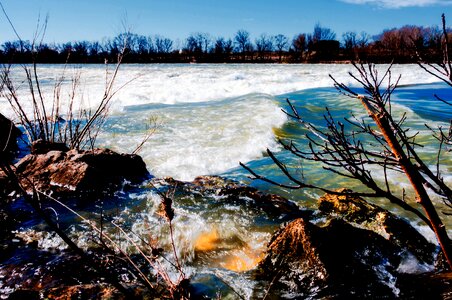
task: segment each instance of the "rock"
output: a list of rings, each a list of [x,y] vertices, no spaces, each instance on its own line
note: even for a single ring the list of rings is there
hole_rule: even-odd
[[[163,179],[164,184],[180,187],[188,193],[197,193],[203,195],[211,194],[222,197],[227,202],[244,204],[262,210],[270,216],[277,218],[292,219],[299,217],[308,217],[313,213],[310,211],[302,210],[293,202],[288,200],[281,196],[262,192],[253,187],[231,180],[218,176],[200,176],[195,178],[192,182],[183,182],[168,178]]]
[[[193,185],[204,190],[207,189],[213,190],[218,195],[227,197],[229,201],[235,202],[246,198],[252,200],[254,205],[255,205],[270,215],[298,215],[299,218],[301,213],[305,216],[310,213],[304,211],[303,213],[300,209],[294,202],[288,200],[281,196],[274,194],[265,193],[258,190],[256,188],[217,176],[199,176],[193,181]]]
[[[15,126],[13,122],[8,119],[0,113],[0,153],[3,158],[12,159],[14,155],[18,148],[17,143],[17,138],[21,135],[21,131]]]
[[[45,251],[40,251],[20,257],[22,264],[18,266],[14,264],[4,265],[0,269],[0,275],[2,279],[2,288],[4,293],[10,291],[9,299],[34,299],[33,294],[36,293],[39,297],[35,299],[120,299],[115,296],[122,296],[111,286],[105,283],[105,280],[99,276],[95,270],[96,266],[90,266],[78,256],[70,252],[61,251],[63,252],[52,253]]]
[[[268,214],[276,214],[280,215],[285,214],[296,214],[300,212],[299,207],[294,203],[278,195],[266,193],[260,191],[253,187],[235,182],[231,180],[227,180],[218,176],[199,176],[193,182],[193,184],[204,189],[208,189],[215,190],[217,195],[222,196],[226,196],[231,201],[236,201],[241,198],[248,198],[253,200],[255,204]]]
[[[447,272],[416,274],[404,274],[404,276],[400,276],[397,280],[400,286],[402,286],[399,297],[402,299],[427,299],[432,300],[436,299],[440,300],[447,299],[452,299],[452,272]]]
[[[11,187],[11,183],[9,179],[4,172],[0,169],[0,198],[6,198],[8,194],[12,192]]]
[[[15,291],[8,296],[8,299],[13,300],[25,300],[23,299],[32,300],[37,300],[41,299],[39,291],[34,290],[20,289]]]
[[[100,194],[118,187],[126,180],[135,183],[141,181],[150,176],[141,157],[137,155],[120,154],[107,149],[95,149],[88,151],[77,150],[63,151],[50,151],[44,154],[30,154],[19,161],[16,165],[16,172],[22,184],[28,193],[32,193],[34,187],[43,192],[50,193],[54,193],[60,196],[67,196],[79,193],[89,193]]]
[[[40,139],[35,141],[34,141],[31,146],[31,154],[45,154],[51,151],[61,151],[65,152],[70,150],[69,149],[66,145],[65,143],[50,142]]]
[[[397,247],[379,235],[371,231],[357,228],[339,219],[331,219],[326,225],[319,227],[303,219],[297,219],[276,233],[270,241],[266,255],[259,265],[256,276],[261,279],[272,281],[274,285],[271,289],[287,291],[291,296],[301,298],[332,298],[339,296],[344,299],[358,299],[366,297],[395,297],[396,292],[393,288],[392,278],[400,259],[397,255]]]
[[[326,214],[337,216],[360,227],[368,229],[378,233],[405,251],[407,251],[414,255],[419,262],[431,265],[434,263],[436,246],[427,241],[425,237],[421,234],[407,222],[384,209],[378,206],[369,203],[359,197],[345,194],[339,195],[326,194],[318,200],[319,210]],[[352,191],[345,189],[341,189],[337,192],[344,193],[351,193]]]
[[[64,286],[52,288],[43,292],[46,299],[53,299],[57,300],[70,299],[124,299],[125,297],[121,294],[113,287],[109,285],[105,284],[78,284],[80,285],[68,286]]]

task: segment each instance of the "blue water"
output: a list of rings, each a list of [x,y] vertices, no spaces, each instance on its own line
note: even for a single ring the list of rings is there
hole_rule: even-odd
[[[446,100],[452,100],[452,90],[448,85],[440,83],[403,86],[398,88],[392,96],[392,111],[395,116],[401,116],[407,112],[405,128],[409,128],[412,132],[420,132],[415,140],[424,146],[417,148],[418,152],[433,168],[436,162],[438,143],[432,136],[432,132],[424,125],[427,124],[434,129],[441,127],[446,130],[452,118],[452,106],[437,100],[434,94]],[[366,119],[368,123],[372,124],[358,100],[339,94],[335,88],[316,88],[277,96],[276,101],[283,110],[291,111],[285,99],[289,99],[303,119],[321,129],[325,129],[325,122],[324,118],[327,107],[336,121],[340,121],[346,124],[346,128],[350,128],[344,120],[353,116]],[[305,182],[332,189],[347,187],[361,191],[367,190],[359,182],[345,178],[324,170],[322,165],[316,162],[304,161],[284,150],[276,151],[276,156],[285,164],[297,178],[303,178]],[[260,180],[250,181],[248,172],[241,168],[236,168],[223,174],[230,177],[248,182],[261,189],[280,194],[289,198],[304,206],[315,208],[317,197],[323,194],[317,190],[289,190],[273,186]],[[282,128],[275,130],[277,137],[287,143],[291,141],[295,143],[299,149],[307,151],[309,142],[305,134],[313,135],[295,120],[289,118]],[[246,164],[258,173],[275,181],[285,184],[292,184],[275,165],[269,157],[264,157]],[[446,183],[452,184],[451,172],[452,168],[451,152],[443,152],[442,168]],[[393,178],[393,184],[399,193],[401,187],[406,187],[407,183],[402,184],[400,180],[404,176]],[[379,204],[393,210],[400,210],[391,205],[384,199],[373,199]],[[375,171],[371,173],[382,182],[384,176]],[[356,88],[357,93],[364,94],[362,89]],[[445,218],[447,224],[452,225],[451,221]],[[439,207],[444,208],[439,200],[438,202]],[[409,213],[406,218],[414,218]],[[412,199],[412,204],[416,205]]]

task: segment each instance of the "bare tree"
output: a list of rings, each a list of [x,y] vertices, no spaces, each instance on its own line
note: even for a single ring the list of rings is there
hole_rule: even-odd
[[[173,42],[171,39],[158,35],[156,35],[154,40],[155,44],[155,49],[157,53],[162,54],[166,54],[170,53],[173,47]]]
[[[275,42],[275,46],[278,51],[279,61],[280,62],[282,61],[282,57],[283,51],[287,50],[287,48],[289,44],[289,39],[285,36],[282,34],[278,34],[273,37],[273,38]]]
[[[303,57],[303,53],[306,51],[307,47],[307,37],[305,33],[303,33],[295,36],[292,41],[292,48],[295,53],[296,57],[297,60],[301,60]]]
[[[345,50],[350,51],[352,50],[356,47],[357,43],[357,33],[352,31],[347,31],[349,32],[346,32],[342,35],[343,43]]]
[[[194,33],[189,35],[189,36],[186,40],[186,45],[187,49],[189,52],[197,54],[206,53],[209,51],[211,43],[211,39],[209,34],[208,33],[204,33],[198,32],[199,33]]]
[[[370,42],[371,40],[371,36],[367,33],[364,31],[363,31],[358,34],[356,42],[358,47],[363,48],[367,46]]]
[[[314,27],[313,33],[312,36],[312,41],[315,43],[322,40],[335,40],[336,38],[336,33],[331,29],[326,27],[322,27],[318,22]]]
[[[220,37],[216,39],[215,44],[213,48],[213,52],[216,54],[220,54],[225,56],[231,54],[233,50],[233,43],[231,39],[226,39],[222,37]]]
[[[246,52],[249,52],[252,48],[251,42],[250,39],[250,35],[248,31],[244,30],[239,30],[236,34],[234,38],[235,43],[236,45],[237,51],[243,55],[244,60],[246,56]]]
[[[265,59],[266,54],[267,54],[273,51],[274,46],[272,37],[267,35],[268,34],[262,34],[255,40],[256,48],[256,49],[258,53],[258,57],[262,59]]]

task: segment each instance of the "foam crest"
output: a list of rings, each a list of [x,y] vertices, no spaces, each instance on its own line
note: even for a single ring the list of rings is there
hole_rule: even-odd
[[[262,94],[253,94],[246,96],[219,101],[171,106],[150,106],[138,108],[130,108],[131,111],[117,118],[111,126],[111,130],[103,134],[99,140],[100,144],[110,147],[119,151],[130,152],[139,144],[145,133],[143,124],[150,115],[155,115],[161,125],[153,136],[144,146],[140,154],[146,162],[152,174],[158,177],[170,176],[183,180],[191,180],[198,175],[218,174],[237,166],[240,161],[245,162],[262,157],[262,152],[267,148],[276,148],[277,146],[272,129],[283,125],[287,118],[270,96]]]
[[[347,72],[354,70],[351,65],[339,64],[303,64],[299,65],[251,64],[216,64],[196,65],[174,64],[152,64],[150,65],[125,65],[121,66],[115,87],[125,86],[118,91],[113,102],[113,110],[121,110],[124,106],[155,103],[163,103],[168,104],[212,101],[254,93],[264,93],[272,95],[277,95],[311,88],[324,87],[330,87],[333,83],[329,77],[330,73],[340,82],[347,84],[354,83]],[[80,83],[77,93],[77,101],[85,107],[94,107],[101,101],[105,88],[106,71],[104,65],[71,65],[67,67],[60,65],[42,65],[38,69],[45,101],[52,104],[55,80],[64,74],[62,94],[66,99],[71,91],[71,78],[80,75]],[[416,65],[394,65],[392,69],[393,77],[402,73],[401,85],[434,82],[438,80],[429,75]],[[18,92],[24,104],[26,110],[31,111],[31,101],[26,101],[29,97],[26,85],[22,85]],[[12,76],[15,82],[24,82],[25,74],[20,66],[12,66]],[[6,99],[0,97],[0,109],[12,116],[12,111]],[[386,65],[381,65],[377,67],[383,75]],[[110,66],[108,73],[111,75],[113,66]],[[67,101],[63,99],[63,106],[67,106]]]

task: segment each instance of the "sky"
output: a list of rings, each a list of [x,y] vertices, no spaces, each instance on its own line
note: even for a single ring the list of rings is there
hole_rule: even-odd
[[[225,1],[213,0],[0,0],[16,30],[23,40],[32,40],[39,20],[43,21],[47,15],[48,19],[44,41],[48,43],[59,43],[78,40],[99,41],[106,37],[112,37],[124,30],[124,24],[135,33],[146,35],[158,34],[182,43],[191,33],[204,32],[208,33],[213,37],[233,38],[236,32],[241,29],[248,30],[253,40],[263,33],[271,35],[283,34],[291,38],[300,33],[310,33],[316,24],[333,29],[339,39],[346,31],[366,32],[372,36],[380,33],[385,29],[410,25],[419,25],[423,26],[440,25],[440,17],[442,13],[449,15],[452,25],[452,0],[285,0],[281,1],[271,0],[229,0]],[[0,10],[0,43],[17,39],[4,14]]]

